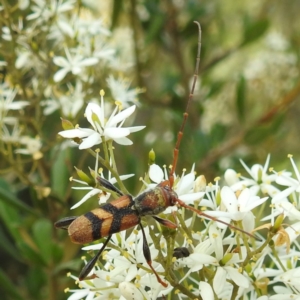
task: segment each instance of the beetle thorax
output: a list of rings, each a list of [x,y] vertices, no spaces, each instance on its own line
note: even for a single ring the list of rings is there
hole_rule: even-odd
[[[167,207],[172,206],[176,204],[177,195],[169,186],[165,186],[157,185],[156,187],[150,190],[146,191],[139,195],[134,199],[135,207],[138,212],[140,216],[152,215],[156,215],[164,211]]]

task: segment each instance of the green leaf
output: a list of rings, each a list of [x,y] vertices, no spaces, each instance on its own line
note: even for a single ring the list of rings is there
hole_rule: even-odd
[[[116,26],[117,22],[122,13],[124,9],[123,1],[121,0],[114,0],[112,5],[113,9],[112,15],[111,30],[113,30]]]
[[[33,267],[29,269],[27,276],[25,278],[25,283],[30,293],[32,298],[37,299],[41,299],[42,295],[45,291],[46,282],[47,282],[45,274],[43,270],[37,266],[38,267]]]
[[[0,247],[9,255],[14,259],[18,261],[22,261],[19,251],[16,248],[7,237],[4,233],[1,227],[0,229],[0,235],[1,245]]]
[[[66,149],[64,150],[59,152],[55,151],[56,158],[52,160],[54,161],[54,162],[51,169],[51,181],[52,185],[51,187],[54,194],[58,195],[59,198],[63,198],[65,196],[65,192],[69,183],[69,179],[70,175],[67,168],[66,167],[66,162],[70,162],[71,161],[72,151],[71,149]]]
[[[245,119],[245,112],[247,88],[246,80],[245,80],[244,76],[241,75],[238,82],[236,90],[236,102],[237,114],[238,118],[242,123]]]
[[[19,240],[21,237],[18,229],[21,225],[21,222],[20,215],[17,210],[14,206],[7,205],[7,202],[1,202],[0,200],[0,217],[5,225],[6,228],[13,238],[15,240]]]
[[[146,44],[148,44],[154,41],[163,31],[163,27],[165,20],[165,16],[163,15],[157,15],[155,19],[151,20],[153,21],[148,24],[150,25],[147,29],[147,35],[145,41]]]
[[[40,266],[46,266],[46,264],[43,258],[38,251],[33,250],[28,244],[21,240],[17,242],[17,244],[24,258],[30,262]],[[44,237],[48,239],[50,238],[48,237]]]
[[[267,138],[267,137],[270,133],[270,128],[267,126],[256,126],[256,127],[251,129],[246,133],[245,138],[246,143],[251,144],[256,144],[261,142]]]
[[[245,45],[250,43],[258,39],[259,38],[265,33],[269,26],[269,21],[266,19],[263,19],[259,20],[255,21],[257,22],[247,23],[245,20],[244,34],[243,41],[241,45],[241,46],[245,46]]]
[[[285,117],[285,113],[280,113],[278,112],[276,116],[273,117],[272,122],[261,124],[256,125],[255,127],[250,129],[246,134],[245,137],[245,141],[248,143],[252,145],[258,143],[259,143],[267,139],[271,136],[274,137],[274,134],[280,134],[282,127],[282,122],[284,121]]]
[[[11,206],[20,210],[23,212],[27,212],[36,216],[38,216],[40,215],[29,206],[24,203],[19,199],[12,193],[9,191],[9,187],[4,180],[0,180],[0,202],[2,202],[2,201],[10,205]]]
[[[15,283],[16,282],[12,282],[10,278],[0,269],[0,285],[1,295],[9,294],[12,298],[16,300],[20,300],[24,299],[19,293]]]
[[[56,263],[60,262],[62,259],[64,254],[65,248],[64,248],[58,243],[53,243],[52,246],[52,251],[53,261]]]
[[[209,82],[210,89],[207,95],[206,94],[206,98],[209,98],[216,94],[220,91],[221,91],[223,86],[224,86],[224,81],[222,81],[218,80],[220,81],[215,81]]]
[[[44,261],[48,263],[48,265],[51,261],[52,257],[52,238],[51,240],[53,226],[48,219],[39,219],[38,221],[34,223],[33,228],[33,237],[40,251],[40,256],[43,257]]]
[[[227,128],[222,124],[218,123],[215,123],[212,127],[210,134],[211,143],[211,147],[215,147],[219,146],[219,144],[223,141],[225,136],[227,132]]]

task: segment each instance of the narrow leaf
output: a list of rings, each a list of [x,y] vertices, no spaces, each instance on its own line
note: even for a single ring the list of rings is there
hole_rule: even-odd
[[[245,78],[241,75],[237,84],[236,95],[236,102],[237,114],[238,118],[240,121],[241,122],[245,121],[245,110],[247,87]]]

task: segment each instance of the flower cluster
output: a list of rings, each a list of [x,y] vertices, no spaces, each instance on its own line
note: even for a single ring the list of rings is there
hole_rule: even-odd
[[[106,121],[104,99],[103,101],[104,92],[102,89],[100,93],[101,97],[101,105],[94,103],[89,103],[85,111],[85,115],[89,123],[92,125],[93,129],[85,128],[80,128],[80,127],[59,132],[60,135],[65,138],[77,138],[82,139],[82,143],[79,145],[79,149],[86,149],[110,140],[122,145],[131,145],[132,143],[127,137],[131,132],[135,132],[143,129],[145,126],[128,127],[126,128],[122,127],[124,122],[135,110],[136,106],[134,105],[124,110],[120,111],[120,105],[117,104],[114,110],[108,120]]]
[[[127,137],[129,133],[139,128],[122,128],[121,123],[134,111],[135,106],[128,107],[133,103],[138,104],[137,95],[143,90],[136,88],[130,88],[130,82],[126,79],[130,70],[127,66],[133,61],[131,49],[125,48],[117,33],[113,34],[108,28],[109,24],[101,18],[92,16],[94,8],[87,4],[80,4],[74,0],[49,1],[43,0],[17,1],[16,7],[10,7],[9,3],[0,6],[0,12],[4,15],[0,35],[0,48],[3,49],[0,64],[0,68],[5,74],[4,68],[9,67],[10,76],[7,76],[4,82],[0,82],[0,109],[1,139],[4,143],[3,152],[8,151],[12,152],[11,156],[18,154],[19,158],[28,161],[29,154],[35,160],[39,160],[44,156],[44,152],[52,146],[47,143],[46,133],[42,130],[44,126],[49,128],[48,120],[58,111],[62,117],[77,121],[84,107],[84,103],[97,98],[97,91],[94,87],[95,83],[108,87],[112,96],[118,103],[114,115],[108,123],[101,118],[96,130],[103,130],[108,138],[112,136],[121,143],[131,143]],[[90,141],[96,143],[97,136],[88,131],[84,136],[86,144]],[[123,29],[123,36],[129,43],[131,39],[131,31]],[[20,17],[15,19],[10,10],[19,12]],[[120,114],[121,106],[129,109]],[[98,109],[91,105],[87,108],[93,110]],[[122,46],[122,57],[118,50]],[[117,77],[111,73],[118,73]]]
[[[179,299],[202,297],[204,299],[234,299],[242,297],[253,299],[265,299],[273,294],[279,294],[283,297],[299,297],[298,272],[299,245],[297,239],[300,233],[299,191],[300,175],[291,155],[290,159],[296,175],[296,180],[288,171],[276,172],[269,167],[270,157],[269,155],[264,166],[255,165],[250,168],[242,161],[240,162],[250,177],[242,176],[232,169],[226,170],[223,181],[216,177],[214,184],[207,184],[204,176],[195,176],[194,164],[188,174],[185,169],[181,175],[173,174],[175,184],[172,188],[178,196],[179,205],[167,207],[163,214],[167,217],[171,215],[175,215],[176,229],[171,226],[171,234],[162,227],[152,226],[142,221],[152,259],[152,266],[164,281],[168,283],[166,287],[162,286],[150,269],[144,256],[145,241],[141,230],[135,229],[130,233],[123,231],[115,233],[102,254],[101,265],[94,266],[86,280],[79,282],[76,276],[70,275],[79,285],[79,289],[67,289],[71,294],[68,300],[87,299],[153,299],[175,293]],[[122,127],[124,120],[132,114],[135,106],[120,111],[118,105],[109,117],[104,109],[104,92],[101,91],[101,104],[89,103],[86,109],[85,115],[92,128],[70,128],[61,132],[61,136],[75,140],[81,149],[87,149],[99,144],[104,149],[114,142],[123,145],[131,144],[127,140],[123,140],[129,133],[143,129],[143,126],[133,127]],[[101,158],[96,150],[96,165],[91,173],[93,180],[79,169],[77,173],[81,180],[74,180],[86,186],[79,189],[89,189],[88,193],[72,208],[76,208],[92,196],[98,195],[100,203],[106,203],[113,192],[107,191],[107,187],[95,184],[97,176],[105,177],[98,170],[98,162],[109,169],[108,181],[113,184],[121,182],[133,174],[120,176],[115,171],[115,161],[111,150],[109,157]],[[153,152],[147,176],[142,181],[145,194],[163,182],[169,183],[169,176],[167,168],[161,168],[153,162]],[[103,242],[82,248],[88,251],[98,251],[103,247]],[[289,220],[289,225],[284,223],[285,218]]]

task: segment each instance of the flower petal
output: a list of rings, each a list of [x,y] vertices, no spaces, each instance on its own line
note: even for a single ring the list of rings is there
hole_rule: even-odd
[[[229,186],[231,186],[239,181],[239,179],[236,171],[232,169],[227,169],[225,172],[224,176],[225,180]]]
[[[249,279],[242,274],[235,268],[229,266],[225,266],[224,269],[227,271],[228,275],[239,287],[248,288],[250,284]]]
[[[68,296],[68,300],[78,300],[82,299],[90,293],[90,290],[88,289],[84,289],[80,290],[70,290],[71,292],[74,291],[74,295],[73,293],[69,298]]]
[[[114,140],[115,142],[121,145],[127,145],[125,146],[131,145],[134,143],[129,139],[125,137],[121,138],[117,138],[119,139],[115,138]]]
[[[136,126],[132,127],[126,127],[126,129],[128,129],[132,134],[132,132],[136,132],[141,130],[145,128],[147,126]]]
[[[95,132],[83,140],[83,142],[79,145],[79,149],[85,149],[90,148],[97,144],[100,144],[102,141],[99,133]]]
[[[190,173],[182,177],[177,185],[176,193],[177,191],[178,195],[181,195],[187,193],[191,191],[193,187],[195,178],[195,174],[194,173]]]
[[[143,300],[144,298],[142,294],[133,283],[129,282],[121,282],[119,285],[119,289],[122,296],[127,300]]]
[[[180,200],[184,201],[187,204],[193,203],[194,201],[199,200],[205,195],[205,192],[195,192],[197,193],[193,193],[181,195],[179,196]]]
[[[229,187],[225,186],[221,189],[221,193],[222,203],[225,205],[226,209],[230,212],[236,212],[238,209],[237,205],[238,203],[236,196],[232,190]]]
[[[65,67],[69,66],[69,64],[67,60],[65,58],[61,56],[57,56],[53,58],[53,63],[61,67]]]
[[[130,134],[130,131],[128,129],[124,128],[105,128],[104,133],[105,136],[109,138],[114,140],[115,139],[121,138],[125,137]]]
[[[101,190],[95,188],[93,189],[84,196],[81,200],[71,207],[71,209],[74,209],[78,207],[90,198],[95,195],[101,192]]]
[[[83,59],[80,63],[80,66],[89,66],[94,65],[98,63],[98,58],[92,57],[91,58],[87,58]]]
[[[135,110],[136,106],[134,105],[122,111],[108,120],[106,126],[110,127],[113,126],[114,126],[120,122],[123,121],[132,114]]]
[[[210,300],[214,300],[214,296],[213,291],[211,287],[211,285],[206,282],[202,281],[200,281],[199,286],[200,296],[201,294],[202,299]]]
[[[151,164],[149,168],[149,178],[154,182],[158,184],[158,183],[162,182],[164,178],[164,174],[162,169],[156,164]]]
[[[93,114],[97,115],[101,124],[101,127],[104,128],[104,122],[103,117],[102,119],[103,113],[101,108],[98,104],[90,102],[87,106],[85,110],[85,114],[88,121],[96,130],[93,118]]]
[[[226,279],[226,274],[225,270],[221,267],[218,267],[213,280],[213,288],[216,294],[219,295],[223,290],[225,285]]]
[[[53,80],[56,82],[58,82],[62,80],[70,70],[71,69],[65,68],[63,68],[59,70],[54,74]]]
[[[86,128],[80,128],[78,129],[71,129],[58,132],[58,134],[65,138],[84,138],[90,135],[94,132],[95,132],[94,130]]]

